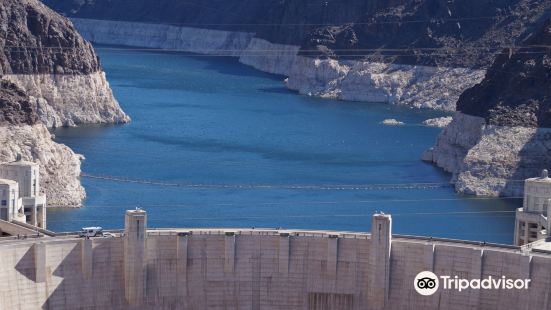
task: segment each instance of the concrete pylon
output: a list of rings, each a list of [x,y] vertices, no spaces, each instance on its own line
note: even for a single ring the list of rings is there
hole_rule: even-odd
[[[381,214],[374,214],[372,218],[371,239],[369,262],[368,300],[368,310],[377,310],[384,309],[386,303],[388,299],[390,279],[390,262],[392,231],[391,227],[392,222],[391,215]]]
[[[125,220],[124,253],[124,270],[125,292],[125,296],[127,303],[131,306],[139,306],[144,303],[146,286],[146,255],[147,223],[147,213],[143,210],[137,209],[126,211]]]

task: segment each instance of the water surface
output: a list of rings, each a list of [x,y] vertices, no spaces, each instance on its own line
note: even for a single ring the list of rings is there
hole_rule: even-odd
[[[86,157],[82,169],[85,174],[146,181],[140,184],[87,178],[82,179],[88,195],[84,209],[48,210],[48,227],[56,231],[72,231],[84,226],[97,225],[107,228],[122,228],[124,211],[138,206],[148,210],[150,227],[274,227],[369,231],[371,213],[379,211],[393,214],[395,233],[484,240],[505,243],[512,241],[515,201],[495,199],[475,199],[456,195],[451,187],[445,185],[451,176],[419,160],[420,154],[433,144],[440,129],[421,127],[422,120],[442,115],[437,112],[370,103],[341,102],[300,96],[284,88],[281,77],[265,74],[242,65],[232,58],[194,57],[175,54],[124,50],[118,51],[99,48],[99,53],[110,84],[122,107],[134,119],[131,124],[120,126],[92,126],[56,130],[57,141],[66,144]],[[388,117],[404,121],[406,126],[386,126],[379,123]],[[422,186],[416,183],[434,183],[439,186]],[[373,184],[399,184],[395,186],[373,186]],[[403,183],[415,185],[405,189]],[[158,181],[164,184],[143,184]]]

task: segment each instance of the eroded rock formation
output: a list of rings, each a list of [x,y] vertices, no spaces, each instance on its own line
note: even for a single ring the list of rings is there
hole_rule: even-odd
[[[19,154],[25,159],[39,163],[41,176],[42,188],[48,198],[48,204],[54,206],[79,206],[85,196],[85,192],[79,181],[81,156],[76,154],[66,146],[54,142],[49,131],[44,124],[40,122],[37,111],[38,105],[38,99],[29,96],[21,89],[11,82],[4,80],[0,80],[0,146],[0,162],[14,161]]]
[[[435,163],[446,170],[453,173],[457,190],[464,193],[497,196],[518,196],[522,194],[522,181],[527,178],[537,176],[542,169],[548,169],[551,164],[551,90],[551,51],[548,47],[551,43],[551,18],[542,28],[527,39],[519,49],[513,52],[504,51],[496,60],[481,83],[463,93],[458,102],[458,112],[454,117],[452,122],[439,136],[435,146],[423,155],[424,159]]]
[[[434,0],[406,1],[315,0],[306,2],[297,0],[283,1],[278,0],[233,2],[214,0],[203,1],[199,4],[188,2],[131,0],[107,1],[43,0],[47,4],[73,19],[78,29],[90,40],[101,43],[180,49],[185,51],[217,53],[239,56],[241,62],[264,71],[288,76],[287,86],[304,94],[344,100],[376,101],[445,110],[455,110],[455,104],[460,94],[482,80],[486,69],[503,46],[514,45],[539,24],[541,17],[549,13],[550,0],[457,1]],[[217,36],[214,30],[227,32],[225,36]],[[204,40],[218,42],[205,47]],[[227,40],[239,36],[244,40]]]
[[[23,159],[40,163],[42,185],[50,206],[79,206],[86,195],[79,181],[81,156],[77,155],[66,146],[55,143],[47,127],[71,126],[87,123],[120,123],[129,121],[128,116],[122,111],[114,97],[101,69],[99,60],[90,44],[78,34],[70,21],[56,13],[37,0],[1,0],[0,8],[0,79],[0,162],[11,161],[21,154]]]
[[[51,126],[69,126],[85,123],[99,123],[126,122],[130,119],[122,111],[113,96],[91,45],[78,34],[69,20],[60,16],[37,0],[5,0],[0,3],[0,44],[3,48],[0,58],[0,76],[8,78],[29,94],[37,98],[42,98],[49,107],[44,107],[37,112],[49,111],[40,117],[48,119],[47,124]]]

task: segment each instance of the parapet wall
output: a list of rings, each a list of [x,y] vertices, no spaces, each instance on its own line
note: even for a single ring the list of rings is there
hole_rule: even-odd
[[[549,309],[549,294],[551,290],[551,253],[522,252],[519,248],[493,246],[400,237],[391,238],[390,259],[381,263],[381,257],[385,257],[385,248],[373,248],[375,241],[384,242],[385,232],[373,234],[312,231],[240,230],[150,230],[143,234],[144,257],[140,258],[139,250],[128,250],[133,246],[141,246],[139,233],[133,240],[128,238],[137,231],[127,229],[125,237],[81,239],[69,236],[34,240],[0,240],[0,309],[274,309],[351,309]],[[432,296],[421,296],[413,289],[414,277],[422,270],[432,271],[438,275],[457,275],[463,278],[501,277],[531,279],[531,287],[526,290],[440,290]],[[125,271],[134,270],[131,281]]]

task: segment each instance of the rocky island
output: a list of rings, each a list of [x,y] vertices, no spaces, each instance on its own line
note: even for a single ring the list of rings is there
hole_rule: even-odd
[[[48,128],[93,123],[121,123],[128,122],[129,118],[120,108],[113,96],[92,46],[78,34],[70,21],[56,13],[37,0],[5,0],[0,3],[0,44],[3,50],[0,54],[0,143],[4,146],[0,151],[0,161],[13,161],[19,154],[26,160],[39,162],[44,189],[51,206],[79,206],[86,194],[79,181],[81,156],[77,155],[67,147],[54,142]]]

